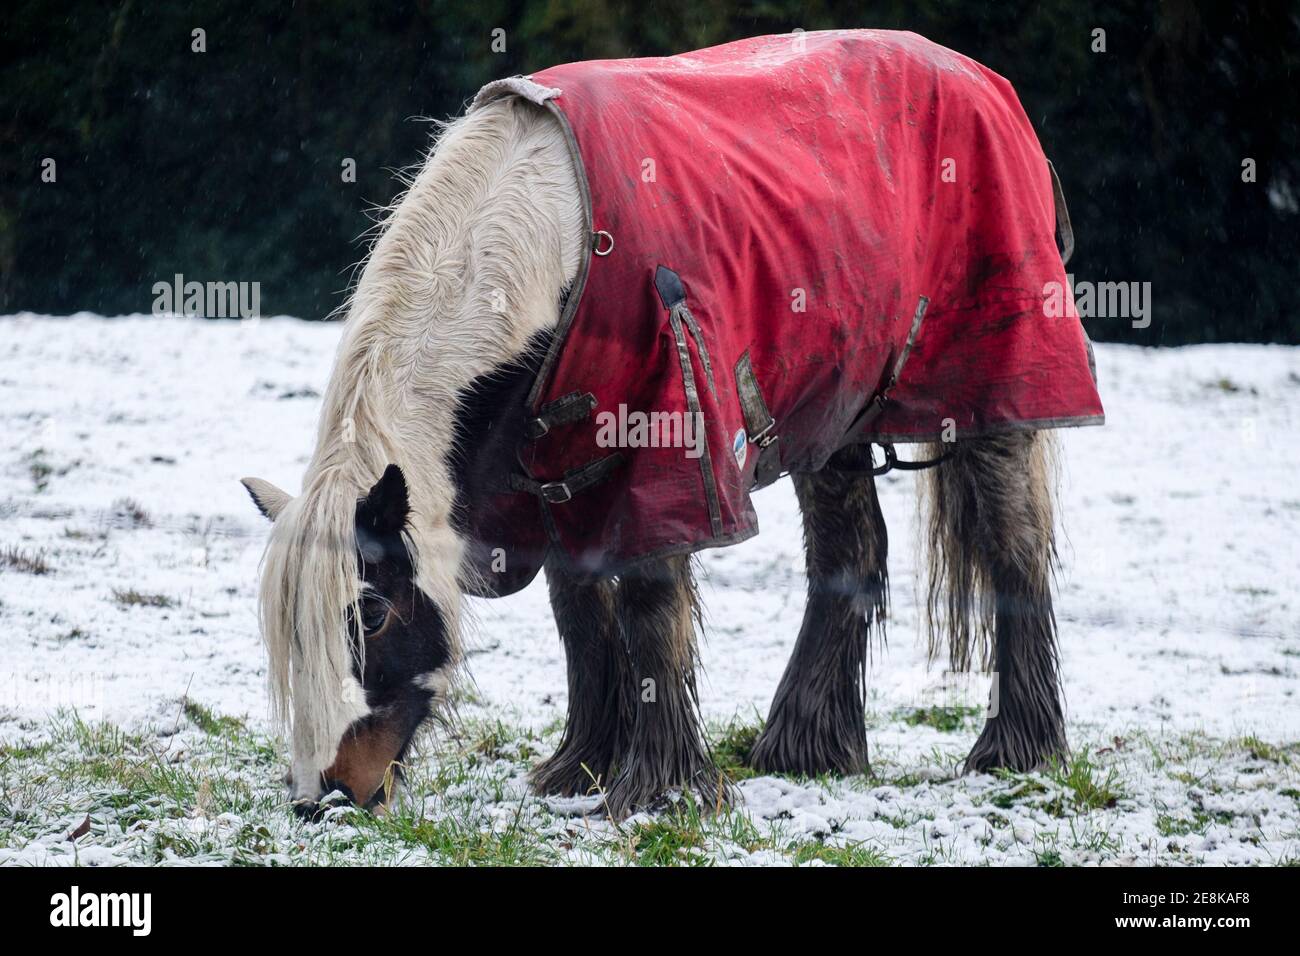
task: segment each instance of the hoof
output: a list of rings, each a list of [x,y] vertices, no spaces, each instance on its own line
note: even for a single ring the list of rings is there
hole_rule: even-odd
[[[605,795],[605,810],[611,819],[619,821],[639,812],[658,812],[670,806],[669,795],[674,792],[691,793],[698,802],[702,813],[710,813],[732,803],[736,797],[734,789],[715,766],[697,770],[684,782],[669,782],[643,778],[631,773],[620,773]]]
[[[746,760],[747,765],[761,773],[814,777],[826,773],[847,776],[870,773],[867,745],[864,732],[859,740],[845,740],[835,737],[823,739],[803,738],[785,733],[777,725],[769,725],[762,733]]]
[[[569,797],[585,796],[597,790],[606,779],[608,771],[602,767],[594,766],[562,752],[558,752],[535,767],[529,774],[530,786],[537,795]]]
[[[1024,773],[1040,770],[1055,758],[1064,758],[1068,752],[1063,731],[1053,731],[1046,740],[1033,740],[1005,732],[995,719],[986,722],[984,730],[969,754],[963,767],[963,773],[985,773],[1001,769]]]

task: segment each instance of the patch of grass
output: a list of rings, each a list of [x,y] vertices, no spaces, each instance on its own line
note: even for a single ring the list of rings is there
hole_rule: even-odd
[[[1064,761],[1055,761],[1049,767],[1046,775],[1071,797],[1071,809],[1084,812],[1114,807],[1123,796],[1118,787],[1116,771],[1112,768],[1105,769],[1104,776],[1102,769],[1093,759],[1086,749]]]
[[[892,860],[878,849],[861,842],[842,845],[814,843],[791,844],[791,861],[798,865],[804,865],[817,861],[836,866],[855,867],[884,867],[892,865]]]
[[[1034,777],[1020,775],[1007,771],[1003,771],[995,774],[1001,778],[1014,784],[1010,790],[1000,792],[993,795],[988,802],[998,809],[1007,810],[1014,808],[1023,801],[1028,802],[1038,795],[1047,794],[1047,788],[1042,781]]]
[[[1194,832],[1201,833],[1204,829],[1204,823],[1197,819],[1185,819],[1166,814],[1159,814],[1156,818],[1156,828],[1161,835],[1167,837],[1176,837],[1185,836]]]
[[[4,762],[10,760],[29,760],[43,758],[51,752],[54,745],[48,741],[35,742],[25,741],[17,741],[10,743],[0,743],[0,768],[3,768]]]
[[[1278,764],[1289,765],[1291,752],[1296,749],[1295,745],[1274,745],[1264,741],[1257,737],[1250,735],[1242,738],[1239,742],[1241,747],[1255,759]]]
[[[628,845],[635,862],[643,866],[684,865],[702,865],[706,860],[703,851],[706,841],[699,809],[695,801],[688,798],[677,802],[667,811],[648,823],[638,823],[631,830]]]
[[[1270,588],[1246,586],[1236,587],[1232,589],[1233,593],[1241,594],[1251,597],[1262,597],[1271,596],[1276,593]]]
[[[718,767],[725,775],[734,780],[748,779],[758,775],[754,769],[747,764],[763,728],[761,723],[748,724],[734,718],[712,736],[712,752]]]
[[[195,701],[186,699],[182,706],[183,713],[195,726],[210,736],[228,736],[245,732],[245,724],[242,719],[230,716],[218,715],[205,706]]]
[[[1007,771],[997,772],[997,776],[1014,784],[1012,789],[995,794],[987,801],[999,809],[1008,810],[1020,804],[1040,807],[1051,816],[1063,817],[1095,810],[1114,808],[1124,796],[1118,786],[1118,776],[1114,768],[1103,769],[1086,749],[1064,759],[1053,760],[1040,774],[1025,775]]]
[[[472,728],[468,736],[466,749],[469,753],[490,761],[526,761],[539,756],[537,735],[530,731],[520,731],[509,727],[500,721],[490,721]]]
[[[23,573],[38,575],[45,575],[50,573],[52,569],[46,560],[44,551],[32,551],[21,549],[15,545],[0,551],[0,568],[5,568]]]
[[[1203,835],[1211,824],[1230,825],[1234,819],[1234,815],[1226,811],[1207,811],[1198,801],[1194,801],[1195,805],[1191,819],[1162,813],[1156,817],[1157,831],[1164,837],[1180,837],[1192,834]]]
[[[112,592],[114,601],[125,607],[138,606],[166,609],[176,607],[176,602],[167,595],[142,593],[134,589],[116,589]]]
[[[112,502],[112,515],[115,521],[133,529],[153,527],[153,519],[146,509],[133,499],[125,497]]]
[[[1040,851],[1035,851],[1036,864],[1040,867],[1062,867],[1065,865],[1061,856],[1058,850],[1054,848],[1048,848]]]
[[[36,492],[43,492],[47,489],[50,479],[54,474],[55,470],[46,457],[47,453],[45,449],[39,447],[27,456],[28,471]]]
[[[1254,395],[1258,394],[1257,389],[1253,386],[1244,386],[1240,385],[1228,377],[1225,376],[1218,379],[1202,383],[1204,388],[1214,390],[1218,390],[1228,394],[1236,394],[1248,390],[1250,394]]]
[[[963,729],[972,721],[984,712],[979,707],[968,705],[940,706],[938,705],[913,709],[899,714],[902,720],[912,726],[928,726],[943,732],[955,732]]]
[[[389,828],[381,825],[374,829],[376,834],[399,835],[405,842],[423,846],[449,865],[536,866],[555,862],[555,853],[548,848],[541,835],[521,822],[520,814],[516,814],[503,830],[485,829],[471,821],[456,818],[422,819],[408,827]],[[362,823],[363,830],[370,830],[367,821]]]

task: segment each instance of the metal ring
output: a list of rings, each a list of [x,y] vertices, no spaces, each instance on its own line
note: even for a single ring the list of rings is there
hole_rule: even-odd
[[[593,251],[595,255],[603,257],[611,254],[614,248],[614,237],[608,231],[600,230],[593,234]],[[601,245],[601,238],[603,237],[608,240],[608,246],[602,250]]]

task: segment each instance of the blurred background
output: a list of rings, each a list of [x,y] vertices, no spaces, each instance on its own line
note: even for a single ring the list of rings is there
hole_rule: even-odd
[[[1151,282],[1152,322],[1141,330],[1124,318],[1087,321],[1093,338],[1167,345],[1207,341],[1300,341],[1300,316],[1287,302],[1300,277],[1300,138],[1296,120],[1300,57],[1300,3],[1270,0],[1245,3],[1135,0],[1097,5],[1061,0],[1002,2],[760,0],[732,5],[625,0],[336,2],[332,0],[198,0],[190,2],[8,0],[0,30],[0,311],[148,313],[153,283],[183,272],[187,279],[261,282],[261,312],[323,319],[342,302],[373,208],[398,192],[394,171],[419,161],[431,129],[417,117],[447,118],[487,80],[577,59],[670,54],[759,34],[855,26],[912,30],[974,58],[1011,80],[1063,180],[1079,244],[1070,268],[1077,280]],[[42,161],[57,161],[57,182],[41,182]],[[356,159],[356,182],[342,181],[341,162]],[[206,53],[191,52],[195,28],[205,30]],[[494,30],[504,30],[504,52],[493,52]],[[1105,52],[1094,52],[1097,29],[1104,30]],[[1242,174],[1253,159],[1254,182]]]

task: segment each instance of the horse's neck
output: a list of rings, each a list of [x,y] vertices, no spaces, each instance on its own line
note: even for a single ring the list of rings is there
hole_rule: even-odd
[[[453,124],[391,218],[374,249],[358,287],[322,419],[320,459],[347,458],[346,469],[373,482],[389,461],[403,467],[425,535],[442,540],[441,532],[487,482],[507,472],[523,439],[524,403],[558,319],[561,291],[573,280],[586,247],[586,229],[578,185],[562,130],[553,117],[527,104],[490,104]],[[340,445],[338,436],[353,426],[355,445]]]

